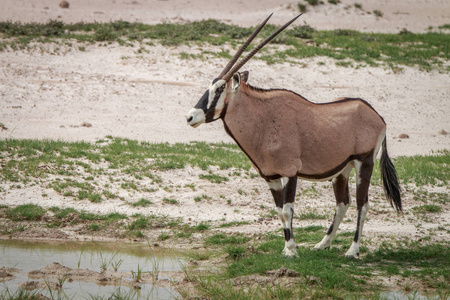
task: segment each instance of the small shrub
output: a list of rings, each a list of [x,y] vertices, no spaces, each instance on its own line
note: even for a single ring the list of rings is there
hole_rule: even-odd
[[[405,28],[403,28],[399,33],[399,35],[402,35],[413,34],[413,33]]]
[[[213,199],[209,196],[205,194],[200,195],[202,196],[198,196],[194,197],[194,201],[197,202],[199,202],[204,199],[206,200],[210,200]]]
[[[128,218],[127,215],[116,212],[111,212],[113,213],[110,213],[101,218],[108,221],[114,221],[123,219],[127,219]]]
[[[109,26],[102,26],[96,31],[94,35],[94,39],[97,41],[113,41],[117,39],[118,38],[118,34]]]
[[[177,205],[179,203],[176,199],[170,198],[163,198],[162,202],[163,201],[165,203],[173,205]]]
[[[290,34],[296,37],[304,39],[310,39],[313,37],[313,33],[316,32],[316,29],[315,29],[309,25],[306,24],[304,25],[292,27],[294,28],[290,30]]]
[[[307,7],[306,5],[302,3],[298,3],[298,5],[297,5],[300,12],[305,13],[307,11]]]
[[[319,0],[306,0],[307,3],[313,6],[318,5],[319,4]]]
[[[95,193],[89,193],[87,197],[89,201],[93,202],[94,203],[100,203],[102,199],[102,198],[101,194]]]
[[[383,15],[383,13],[379,10],[374,10],[373,13],[376,17],[382,17]]]

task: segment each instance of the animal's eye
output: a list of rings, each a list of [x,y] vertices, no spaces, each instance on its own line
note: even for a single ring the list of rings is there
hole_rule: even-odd
[[[223,92],[225,88],[225,84],[223,85],[216,90],[220,93],[222,93]]]

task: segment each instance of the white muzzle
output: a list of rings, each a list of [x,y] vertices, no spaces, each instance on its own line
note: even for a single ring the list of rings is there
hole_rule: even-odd
[[[205,122],[205,114],[202,109],[194,108],[188,112],[188,113],[186,117],[188,125],[189,125],[195,128],[199,126],[201,124]]]

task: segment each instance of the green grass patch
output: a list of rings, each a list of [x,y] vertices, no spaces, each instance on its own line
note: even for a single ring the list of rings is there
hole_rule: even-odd
[[[222,176],[215,174],[200,174],[199,177],[200,179],[204,179],[210,181],[210,182],[219,184],[230,180],[228,179],[230,178]]]
[[[317,56],[329,57],[339,61],[348,59],[356,63],[338,64],[346,66],[355,65],[359,66],[364,65],[374,66],[383,65],[392,67],[399,66],[415,66],[425,70],[437,69],[445,72],[449,71],[445,63],[450,59],[450,35],[444,32],[431,32],[417,34],[404,30],[397,34],[365,33],[349,30],[318,31],[307,25],[294,25],[283,32],[273,40],[271,44],[278,44],[289,45],[282,50],[275,49],[273,54],[264,54],[265,48],[258,57],[270,63],[287,61],[293,63],[293,59],[298,59]],[[137,46],[141,52],[145,44],[156,42],[169,46],[197,44],[202,45],[206,43],[211,45],[218,46],[229,44],[236,47],[254,31],[255,27],[246,28],[234,25],[225,24],[219,21],[212,19],[181,24],[166,23],[151,25],[134,22],[118,21],[107,23],[84,23],[66,24],[59,21],[51,21],[43,23],[0,22],[0,51],[31,48],[31,42],[50,42],[64,44],[68,41],[82,43],[94,43],[115,42],[121,45]],[[222,50],[213,53],[209,52],[193,55],[183,52],[179,55],[183,58],[204,59],[204,55],[210,55],[229,58],[230,54]],[[264,39],[278,27],[268,24],[259,35]],[[374,14],[381,17],[382,11],[374,10]],[[304,11],[307,7],[302,4],[299,8]],[[85,46],[77,45],[78,49]],[[442,30],[447,28],[443,25]]]
[[[42,299],[42,292],[40,291],[29,291],[22,289],[18,289],[14,292],[10,291],[7,286],[6,288],[1,291],[0,294],[0,299],[11,300],[38,300]]]
[[[419,189],[413,192],[414,196],[414,200],[419,201],[425,202],[426,203],[429,201],[441,204],[446,204],[450,202],[450,198],[448,193],[430,192],[429,192],[424,189]]]
[[[129,230],[132,230],[145,229],[150,226],[150,221],[148,218],[144,217],[140,217],[132,222],[128,227]]]
[[[54,206],[52,207],[50,207],[49,210],[53,212],[55,217],[60,219],[64,219],[68,217],[70,213],[71,214],[77,214],[78,216],[79,212],[76,209],[72,208],[62,208],[64,209]]]
[[[197,202],[199,202],[203,200],[210,200],[213,198],[205,194],[200,195],[202,196],[198,196],[194,197],[194,201]]]
[[[21,220],[30,221],[37,221],[41,219],[44,214],[45,214],[46,210],[39,206],[34,204],[24,204],[13,208],[7,209],[5,213],[7,218],[8,218],[14,221],[23,221]]]
[[[394,163],[396,167],[399,177],[405,183],[414,183],[419,186],[428,184],[432,185],[445,186],[449,184],[450,180],[450,168],[448,167],[450,164],[450,150],[445,150],[430,156],[418,155],[410,157],[406,157],[404,156],[394,159]]]
[[[313,220],[328,219],[328,216],[326,215],[321,214],[314,212],[306,212],[304,213],[300,213],[300,214],[296,216],[299,220]]]
[[[378,298],[385,288],[379,284],[379,276],[388,277],[395,275],[401,276],[411,280],[421,282],[432,290],[431,295],[440,294],[445,295],[449,288],[450,276],[447,271],[450,266],[450,250],[448,243],[441,244],[417,242],[409,240],[400,240],[395,243],[383,242],[377,250],[370,252],[362,248],[363,257],[361,261],[347,260],[344,255],[352,240],[353,233],[344,233],[337,236],[334,245],[330,250],[318,251],[311,251],[312,246],[319,241],[325,233],[325,228],[316,225],[297,229],[295,233],[296,239],[309,246],[299,246],[297,258],[285,258],[281,253],[284,246],[284,237],[280,234],[269,233],[252,240],[250,248],[250,240],[233,243],[222,243],[228,236],[221,234],[216,234],[205,239],[205,243],[220,246],[229,259],[228,264],[224,271],[212,274],[208,277],[198,278],[197,282],[205,296],[214,299],[224,295],[231,295],[240,299],[277,298],[273,294],[279,295],[283,289],[282,299],[305,298],[321,299]],[[282,269],[289,270],[291,275],[279,275],[296,277],[289,286],[281,285],[271,280],[271,275]],[[270,283],[264,288],[255,289],[254,280],[255,276],[261,276],[260,282]],[[412,291],[406,289],[406,294]]]
[[[204,242],[207,244],[213,245],[234,244],[241,244],[246,243],[249,239],[249,238],[241,234],[236,234],[232,235],[220,233],[207,237]]]
[[[422,206],[417,206],[412,208],[413,211],[420,213],[438,213],[442,211],[442,209],[440,206],[434,205],[420,205]]]
[[[217,227],[221,228],[234,227],[244,225],[250,224],[250,222],[248,221],[231,221],[233,222],[229,222],[221,224]]]
[[[413,183],[417,186],[433,185],[438,186],[447,186],[450,181],[450,168],[448,167],[450,164],[450,150],[437,151],[434,155],[401,156],[392,159],[396,169],[398,177],[403,184]],[[379,185],[381,180],[379,168],[379,161],[377,161],[372,177],[372,184]]]
[[[178,200],[171,198],[166,198],[166,197],[162,199],[162,202],[168,204],[174,205],[178,205],[179,204]]]
[[[225,250],[228,255],[228,257],[234,260],[235,260],[239,259],[244,256],[247,251],[247,250],[245,247],[241,246],[230,245],[225,248]]]
[[[209,229],[211,227],[207,224],[201,223],[200,224],[194,227],[193,228],[194,231],[204,231]]]
[[[118,192],[111,192],[112,188],[124,190],[129,193],[136,191],[150,192],[158,190],[161,186],[162,178],[156,173],[170,169],[183,168],[188,165],[206,170],[211,166],[217,166],[221,169],[236,168],[248,171],[252,165],[236,145],[222,143],[216,144],[199,143],[177,144],[155,144],[110,137],[98,143],[50,141],[46,140],[16,140],[12,139],[0,140],[0,151],[2,159],[2,168],[0,168],[0,181],[12,183],[11,188],[45,183],[46,187],[65,197],[98,203],[106,199],[117,198]],[[209,174],[204,179],[216,182],[221,182],[228,179],[219,175]],[[106,183],[100,179],[108,175],[110,182]],[[135,205],[149,205],[142,201]],[[153,186],[148,185],[149,178]]]
[[[146,207],[152,204],[153,204],[153,202],[147,199],[143,198],[141,198],[141,199],[137,201],[132,203],[131,205],[134,207]]]

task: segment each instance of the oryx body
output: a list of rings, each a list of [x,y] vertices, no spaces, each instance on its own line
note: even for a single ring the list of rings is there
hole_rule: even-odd
[[[326,236],[314,249],[328,248],[351,202],[348,184],[351,169],[356,168],[356,198],[358,213],[357,227],[353,243],[346,255],[353,258],[359,255],[359,243],[365,218],[368,208],[368,191],[375,159],[379,149],[383,147],[380,168],[387,197],[397,210],[402,210],[398,182],[394,168],[387,154],[386,143],[386,124],[380,115],[366,102],[360,99],[342,98],[330,103],[316,104],[289,90],[266,90],[253,87],[247,83],[249,72],[237,73],[238,69],[272,38],[297,18],[289,22],[253,50],[250,54],[231,69],[242,52],[268,20],[266,19],[238,52],[218,78],[214,80],[203,96],[187,116],[188,124],[194,127],[206,122],[222,119],[226,131],[246,154],[260,174],[268,183],[276,204],[284,230],[286,242],[283,253],[288,256],[296,256],[296,248],[292,229],[293,207],[295,197],[297,178],[309,180],[332,180],[337,204],[335,216]]]

